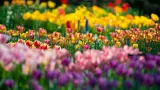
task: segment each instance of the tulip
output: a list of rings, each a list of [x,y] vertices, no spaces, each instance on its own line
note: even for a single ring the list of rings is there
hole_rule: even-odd
[[[42,72],[39,70],[34,70],[32,73],[32,75],[33,79],[40,80],[40,79],[42,76]]]
[[[5,80],[5,82],[4,83],[7,88],[13,88],[14,86],[14,81],[12,80]]]

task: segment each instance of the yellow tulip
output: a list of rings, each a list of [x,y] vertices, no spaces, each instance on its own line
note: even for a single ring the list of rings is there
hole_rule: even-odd
[[[56,4],[54,2],[50,1],[48,1],[48,7],[50,8],[54,8]]]
[[[21,35],[20,33],[20,37],[23,39],[27,38],[26,37],[26,33],[22,33]]]
[[[23,16],[23,19],[26,20],[30,19],[31,17],[31,13],[30,12],[26,12]]]
[[[133,44],[133,46],[132,44],[133,48],[138,48],[138,44]]]
[[[42,2],[40,5],[41,8],[43,8],[47,7],[47,3],[46,2]]]
[[[152,13],[151,16],[152,20],[157,21],[159,21],[159,17],[155,14]]]
[[[29,6],[33,4],[33,2],[34,1],[30,0],[28,1],[27,2],[28,7]]]

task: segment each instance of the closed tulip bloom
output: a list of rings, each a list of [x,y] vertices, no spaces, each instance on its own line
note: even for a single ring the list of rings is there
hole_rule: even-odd
[[[39,70],[34,70],[32,73],[32,77],[37,80],[41,80],[40,79],[42,76],[42,72]]]
[[[58,79],[58,84],[61,86],[65,86],[69,81],[68,77],[66,76],[68,75],[60,75],[60,77]]]
[[[5,80],[5,82],[4,83],[7,88],[13,88],[14,86],[14,81],[12,80]]]

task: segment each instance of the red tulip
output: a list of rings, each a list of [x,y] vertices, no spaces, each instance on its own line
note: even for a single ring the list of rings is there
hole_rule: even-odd
[[[113,8],[114,6],[115,5],[111,2],[109,2],[108,5],[109,8]]]
[[[128,11],[129,5],[128,3],[124,3],[122,6],[124,12]]]
[[[34,42],[34,46],[37,48],[39,48],[40,44],[40,41],[35,40],[37,41]]]
[[[67,4],[68,2],[68,0],[61,0],[62,5],[63,4]]]
[[[120,0],[115,0],[116,5],[117,4],[121,4],[122,1]]]

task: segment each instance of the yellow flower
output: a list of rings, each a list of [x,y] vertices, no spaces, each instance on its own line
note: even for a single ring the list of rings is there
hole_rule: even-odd
[[[132,44],[133,48],[138,48],[138,44],[133,44],[133,46]]]
[[[27,19],[31,18],[31,13],[30,12],[26,12],[23,16],[24,21],[25,20],[29,20]]]
[[[122,12],[122,8],[118,6],[114,6],[116,7],[114,9],[116,14],[121,14]]]
[[[22,33],[21,35],[20,33],[20,37],[23,39],[27,38],[26,37],[26,33]]]
[[[40,5],[41,8],[47,7],[47,3],[46,2],[42,2]]]
[[[151,17],[154,21],[159,21],[159,17],[155,14],[154,15],[152,12]]]
[[[48,7],[50,8],[54,8],[55,7],[55,3],[51,1],[48,1]]]
[[[33,2],[34,1],[30,0],[28,1],[27,2],[28,7],[29,6],[33,4]]]
[[[118,40],[115,44],[115,46],[120,47],[121,45],[121,44]]]
[[[75,49],[79,49],[80,47],[80,45],[78,43],[76,46],[75,44]]]

